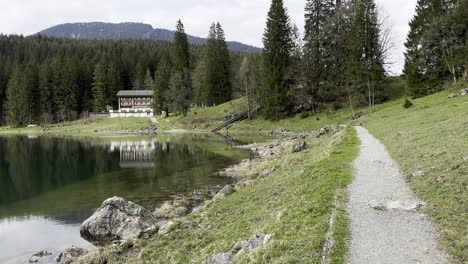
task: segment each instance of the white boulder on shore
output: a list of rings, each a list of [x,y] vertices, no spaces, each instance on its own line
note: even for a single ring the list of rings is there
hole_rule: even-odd
[[[100,207],[96,210],[92,216],[83,222],[80,228],[80,233],[82,237],[92,242],[108,241],[113,240],[123,240],[140,238],[154,233],[157,220],[150,211],[145,208],[123,198],[117,197],[113,197],[104,201]]]

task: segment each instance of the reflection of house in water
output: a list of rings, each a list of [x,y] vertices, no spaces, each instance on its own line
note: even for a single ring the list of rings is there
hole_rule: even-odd
[[[120,168],[147,168],[154,167],[154,160],[155,158],[154,153],[156,146],[156,140],[152,139],[146,140],[140,140],[136,141],[126,140],[116,140],[111,142],[110,151],[120,150]]]

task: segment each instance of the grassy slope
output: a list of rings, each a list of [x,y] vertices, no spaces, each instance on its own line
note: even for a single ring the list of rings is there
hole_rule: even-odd
[[[392,156],[400,165],[411,187],[417,195],[429,203],[425,210],[437,224],[441,241],[451,254],[460,262],[468,262],[468,161],[468,96],[451,99],[447,99],[448,94],[455,91],[446,91],[412,101],[415,105],[407,110],[402,107],[403,100],[379,106],[380,110],[370,117],[362,118],[369,122],[365,127],[386,145]],[[425,172],[427,176],[420,178],[411,178],[409,174],[420,169]]]
[[[181,224],[167,237],[154,237],[142,251],[137,259],[127,259],[128,263],[139,261],[145,263],[200,263],[210,255],[228,251],[237,242],[246,239],[255,234],[261,233],[273,235],[272,241],[263,249],[242,256],[235,263],[315,263],[320,262],[322,247],[328,227],[328,223],[332,209],[336,190],[345,187],[351,180],[351,162],[357,154],[358,141],[353,130],[347,130],[332,136],[308,140],[309,146],[307,150],[297,154],[291,154],[289,148],[285,149],[279,157],[268,159],[260,164],[258,170],[277,168],[274,172],[258,180],[258,185],[245,188],[228,196],[225,200],[213,202],[206,209],[189,216],[187,223]],[[346,251],[345,238],[348,234],[344,210],[340,208],[335,235],[337,245],[332,257],[339,263]]]
[[[92,121],[87,119],[51,125],[48,132],[56,134],[67,135],[101,135],[121,133],[124,134],[129,130],[134,130],[148,127],[157,126],[157,124],[152,123],[149,118],[107,118],[103,119],[99,119]],[[25,128],[10,128],[6,127],[0,128],[0,134],[39,134],[42,128],[40,125],[39,127]]]

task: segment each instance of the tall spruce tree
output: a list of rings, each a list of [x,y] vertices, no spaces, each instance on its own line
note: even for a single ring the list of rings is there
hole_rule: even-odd
[[[268,14],[267,21],[263,39],[264,49],[262,56],[262,83],[260,93],[260,98],[264,116],[269,119],[275,120],[281,118],[290,105],[290,101],[288,97],[288,92],[290,88],[290,84],[288,78],[288,74],[291,64],[291,56],[293,45],[290,19],[285,8],[282,0],[273,0]]]
[[[152,90],[153,88],[153,82],[154,82],[150,72],[149,69],[147,69],[144,80],[143,87],[144,90]]]
[[[202,74],[202,80],[197,80],[197,85],[202,89],[197,89],[197,93],[205,105],[212,106],[226,102],[231,99],[232,92],[231,75],[231,67],[230,56],[228,51],[223,29],[219,23],[213,23],[210,28],[206,44],[204,47],[202,62],[198,65],[204,67],[203,72],[197,71],[196,74]]]
[[[324,101],[325,93],[325,82],[328,74],[327,70],[331,67],[327,64],[329,55],[334,52],[334,46],[328,45],[327,40],[329,36],[329,32],[326,31],[327,25],[334,13],[334,1],[330,0],[308,0],[306,4],[305,25],[304,63],[305,77],[305,83],[306,89],[313,111],[316,112],[318,108],[319,102]]]
[[[16,65],[13,70],[7,88],[6,92],[6,96],[7,100],[5,104],[6,114],[6,120],[9,125],[15,127],[27,124],[29,121],[29,104],[30,98],[28,88],[26,85],[25,80],[23,75],[24,71],[24,65]]]
[[[96,64],[93,77],[92,89],[94,101],[94,111],[99,112],[105,111],[107,98],[106,96],[107,94],[106,83],[106,71],[105,64],[104,60],[102,60],[97,64]]]
[[[172,59],[173,73],[171,77],[169,97],[171,102],[170,107],[173,112],[182,113],[184,116],[188,112],[192,90],[192,84],[190,64],[190,57],[188,40],[185,31],[184,26],[180,20],[179,20],[176,27],[176,31],[174,35],[174,43],[172,49]]]
[[[358,104],[368,103],[371,111],[376,101],[381,101],[383,96],[382,89],[382,81],[385,75],[384,64],[383,44],[382,43],[380,25],[376,6],[374,0],[362,0],[354,2],[353,7],[355,11],[354,18],[350,31],[349,40],[349,55],[347,61],[346,67],[348,89],[353,90],[353,95],[356,99]]]
[[[168,90],[170,86],[171,72],[171,67],[169,59],[167,57],[163,57],[159,64],[155,73],[155,78],[153,88],[154,92],[153,99],[153,106],[154,112],[159,114],[164,112],[168,115]]]

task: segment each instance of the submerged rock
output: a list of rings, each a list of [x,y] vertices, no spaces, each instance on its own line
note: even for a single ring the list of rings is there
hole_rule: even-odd
[[[201,263],[203,264],[229,264],[233,263],[234,259],[240,255],[258,248],[264,245],[268,242],[271,237],[271,235],[258,234],[251,237],[248,240],[244,241],[237,242],[234,246],[229,252],[216,254],[211,256]]]
[[[155,231],[154,227],[157,221],[150,211],[132,202],[119,197],[114,197],[105,200],[101,206],[96,210],[92,216],[83,222],[80,228],[80,232],[82,237],[92,242],[97,242],[122,239],[133,239],[140,238],[146,234],[150,234]]]

